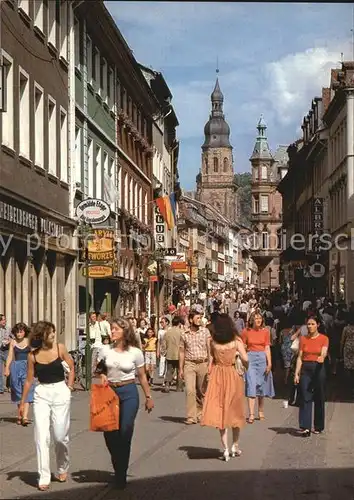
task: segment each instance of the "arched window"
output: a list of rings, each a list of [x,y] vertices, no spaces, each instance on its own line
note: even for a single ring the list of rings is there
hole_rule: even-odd
[[[206,157],[205,162],[205,173],[208,174],[209,173],[208,170],[208,160]]]
[[[223,161],[223,171],[226,172],[227,172],[228,168],[228,159],[225,157]]]
[[[214,172],[217,173],[218,171],[218,158],[216,157],[215,156],[213,160],[214,166]]]

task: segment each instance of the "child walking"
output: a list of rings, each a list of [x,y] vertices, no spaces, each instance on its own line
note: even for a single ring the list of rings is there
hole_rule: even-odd
[[[154,328],[148,328],[146,332],[144,339],[143,347],[145,355],[145,362],[147,378],[151,386],[153,383],[154,374],[156,369],[156,361],[157,355],[156,357],[157,347],[157,338],[153,329]]]

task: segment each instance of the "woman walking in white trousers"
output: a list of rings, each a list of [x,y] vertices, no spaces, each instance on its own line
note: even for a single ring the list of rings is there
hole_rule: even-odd
[[[57,472],[56,479],[60,482],[66,482],[69,465],[69,455],[68,451],[69,437],[71,392],[74,384],[74,364],[64,345],[56,343],[55,327],[51,322],[41,321],[34,325],[31,335],[32,339],[41,342],[41,346],[33,351],[28,356],[28,372],[20,405],[20,412],[23,412],[25,402],[35,376],[39,382],[35,388],[33,409],[34,415],[35,439],[37,452],[38,472],[38,490],[43,491],[48,490],[51,481],[50,458],[50,437],[52,428],[55,445],[55,449],[57,465]],[[65,371],[68,371],[68,383],[65,382]]]

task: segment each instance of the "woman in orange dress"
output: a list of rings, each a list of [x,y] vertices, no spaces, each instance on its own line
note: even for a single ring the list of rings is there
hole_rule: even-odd
[[[209,367],[209,380],[204,402],[201,425],[213,427],[219,429],[223,450],[223,457],[226,462],[230,457],[227,436],[227,429],[232,427],[233,443],[231,449],[231,457],[242,455],[238,444],[240,432],[240,428],[244,426],[246,422],[244,408],[244,381],[242,376],[236,369],[235,364],[237,353],[245,367],[249,361],[242,341],[237,335],[233,320],[226,314],[219,314],[211,330],[211,357]]]

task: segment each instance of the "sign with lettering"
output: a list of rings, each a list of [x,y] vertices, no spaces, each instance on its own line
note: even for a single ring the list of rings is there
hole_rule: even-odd
[[[29,233],[36,233],[42,235],[46,235],[51,237],[58,238],[64,234],[64,227],[50,219],[39,215],[39,211],[32,210],[33,212],[24,209],[4,201],[0,201],[0,222],[3,221],[12,225],[12,226],[16,226],[24,232]]]
[[[113,266],[109,265],[89,265],[88,268],[88,277],[91,278],[97,279],[111,277],[113,276]],[[84,266],[82,270],[83,277],[84,276],[86,276],[86,267]]]
[[[164,218],[162,216],[158,207],[155,205],[155,222],[154,226],[155,232],[155,238],[156,246],[157,248],[162,247],[164,248],[166,243],[166,231]]]
[[[89,239],[87,243],[87,257],[89,261],[110,261],[114,260],[115,256],[114,247],[114,233],[112,230],[100,229],[95,229],[92,234],[92,238]]]
[[[98,199],[92,198],[81,201],[76,208],[76,215],[79,221],[81,221],[87,224],[100,224],[106,221],[109,217],[111,212],[110,207],[105,201]]]
[[[323,232],[324,228],[324,199],[317,197],[313,200],[312,217],[312,226],[313,234],[316,238],[312,240],[312,248],[309,249],[311,253],[319,254],[321,250],[320,251],[321,244],[320,240],[320,236]]]

